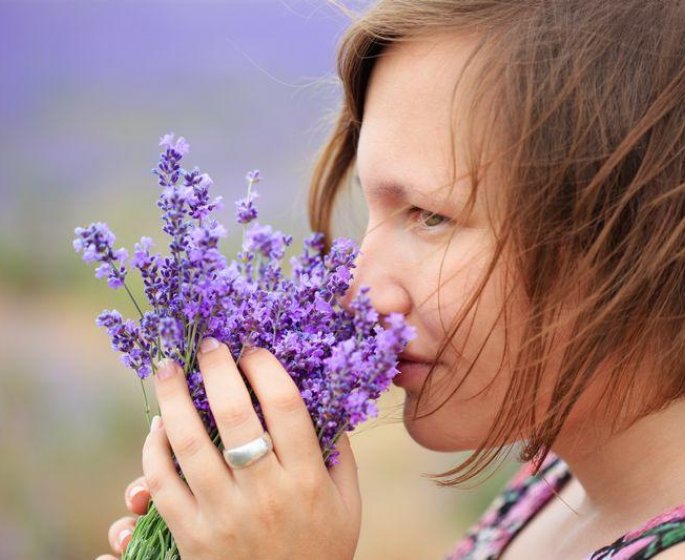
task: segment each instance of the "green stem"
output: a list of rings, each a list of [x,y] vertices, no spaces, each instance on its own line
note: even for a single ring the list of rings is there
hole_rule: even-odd
[[[154,375],[156,375],[157,371],[156,365],[155,364],[155,360],[151,360],[151,366],[153,374]],[[146,408],[148,403],[147,396],[144,386],[143,387],[143,393],[145,398],[146,406]],[[157,359],[159,360],[161,357],[160,350],[158,346],[158,350]],[[161,412],[158,405],[157,410],[157,415],[161,415]],[[151,423],[148,414],[148,423],[149,425]],[[150,427],[148,424],[148,429]]]
[[[148,398],[142,377],[140,380],[142,392],[144,397],[145,405],[145,415],[147,423],[149,428],[151,424],[150,410]],[[141,309],[136,300],[125,281],[122,281],[124,287],[133,304],[137,310],[139,314],[141,319],[145,316],[144,315]],[[151,362],[155,363],[154,362],[151,356]],[[116,268],[116,264],[112,266]],[[154,370],[154,364],[152,369]]]
[[[151,425],[150,408],[148,400],[146,391],[144,385],[144,381],[141,377],[140,379],[141,387],[144,396],[145,404],[145,414],[148,425],[148,429],[149,429]]]
[[[190,357],[190,361],[188,367],[188,371],[192,371],[195,367],[196,362],[197,358],[197,345],[196,345],[193,352]],[[204,338],[207,329],[205,324],[205,328],[199,329],[196,333],[197,340],[200,341]]]
[[[186,353],[184,360],[185,371],[188,373],[191,371],[190,366],[191,366],[190,361],[195,345],[195,338],[197,327],[197,319],[193,324],[190,330],[190,335],[186,343],[187,348]]]
[[[125,282],[123,282],[123,285],[130,298],[137,310],[141,318],[141,320],[144,316],[142,311],[130,290]]]
[[[141,318],[143,318],[143,313],[141,309],[129,288],[125,281],[122,278],[122,283],[126,291],[137,310]],[[111,265],[114,269],[117,274],[120,274],[120,271],[116,264],[112,263]]]

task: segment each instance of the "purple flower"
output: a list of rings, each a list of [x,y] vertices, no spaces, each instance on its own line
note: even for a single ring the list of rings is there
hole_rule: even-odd
[[[201,175],[198,168],[194,168],[191,172],[186,172],[184,176],[184,186],[192,188],[192,193],[187,202],[189,215],[200,222],[214,210],[222,207],[222,197],[220,196],[210,200],[209,191],[214,182],[209,175],[205,173]]]
[[[225,261],[224,257],[218,250],[218,245],[220,238],[226,237],[226,230],[222,225],[215,221],[211,220],[202,225],[194,227],[189,231],[188,235],[186,251],[190,262],[202,267],[219,267],[224,265]]]
[[[251,170],[253,171],[249,171],[246,175],[246,179],[250,185],[255,184],[261,181],[261,174],[260,170]]]
[[[235,206],[235,211],[236,221],[240,224],[248,224],[256,218],[257,218],[257,208],[254,204],[255,199],[259,198],[259,193],[252,190],[252,186],[262,180],[262,176],[258,169],[253,170],[255,171],[251,171],[244,177],[247,181],[247,196],[236,201]]]
[[[248,189],[246,197],[235,202],[236,208],[236,221],[240,224],[247,224],[256,219],[258,215],[254,200],[259,197],[259,194],[253,190],[253,185],[261,181],[261,174],[259,170],[254,170],[246,173],[246,179],[248,183]]]
[[[74,231],[77,237],[73,241],[73,248],[82,255],[83,260],[88,263],[100,263],[96,270],[96,278],[106,278],[109,286],[116,289],[124,285],[126,274],[125,262],[128,257],[128,252],[124,249],[113,250],[115,236],[103,222],[91,223],[87,228],[77,227]]]
[[[113,349],[122,353],[121,360],[126,366],[136,371],[140,378],[146,378],[151,372],[151,359],[149,353],[149,347],[141,337],[141,329],[131,320],[123,320],[118,311],[105,310],[97,317],[96,324],[106,329],[111,339]]]
[[[174,132],[167,134],[160,138],[159,146],[165,146],[168,150],[172,150],[176,152],[181,157],[189,152],[189,144],[186,142],[184,137],[179,137],[177,141],[174,144]]]
[[[253,192],[247,197],[239,200],[235,202],[236,208],[236,219],[239,224],[246,224],[257,218],[258,214],[257,210],[254,204],[254,200],[259,197],[259,193]]]
[[[248,227],[242,249],[246,253],[259,254],[266,258],[273,260],[279,260],[283,258],[286,249],[292,242],[292,236],[286,235],[279,231],[274,231],[270,225],[261,225],[257,221]]]
[[[153,242],[148,236],[135,243],[131,265],[140,272],[148,309],[134,301],[139,313],[139,320],[125,319],[116,311],[104,310],[96,322],[106,330],[123,363],[143,379],[151,374],[153,361],[169,356],[183,365],[190,394],[209,434],[218,437],[196,358],[197,347],[202,337],[213,336],[226,344],[236,360],[247,345],[264,347],[271,351],[295,381],[319,435],[322,454],[328,466],[337,462],[336,442],[342,433],[377,414],[376,399],[388,388],[396,371],[397,355],[416,334],[401,314],[389,314],[383,327],[368,295],[369,288],[363,285],[346,309],[339,302],[351,286],[358,248],[350,238],[334,239],[330,252],[324,253],[324,235],[315,232],[305,240],[301,253],[289,259],[290,275],[284,274],[283,261],[293,237],[257,222],[255,185],[263,179],[258,169],[247,173],[247,195],[236,203],[236,223],[244,225],[242,246],[235,259],[229,260],[219,250],[219,241],[226,236],[226,229],[211,216],[221,204],[221,197],[212,197],[213,179],[195,167],[190,172],[181,167],[181,159],[190,152],[186,139],[169,134],[161,138],[162,153],[154,171],[161,191],[157,204],[162,212],[162,229],[170,238],[168,256],[152,252]],[[96,276],[106,278],[111,287],[124,286],[126,250],[113,248],[114,236],[103,223],[75,229],[74,247],[86,261],[97,265]],[[254,408],[264,424],[264,417],[257,401]]]

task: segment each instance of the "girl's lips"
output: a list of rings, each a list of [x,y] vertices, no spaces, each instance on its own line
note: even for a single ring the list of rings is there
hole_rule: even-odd
[[[428,375],[431,364],[427,363],[417,362],[405,360],[400,360],[397,365],[398,374],[396,374],[392,381],[392,383],[400,387],[415,387],[420,388]]]

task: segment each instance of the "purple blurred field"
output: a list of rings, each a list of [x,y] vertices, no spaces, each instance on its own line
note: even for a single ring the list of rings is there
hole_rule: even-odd
[[[159,231],[156,181],[150,172],[159,155],[158,138],[170,130],[187,138],[192,148],[183,165],[208,171],[227,204],[219,218],[226,226],[233,224],[233,201],[245,193],[244,172],[258,167],[264,176],[258,202],[262,220],[293,234],[296,242],[306,233],[306,191],[314,156],[329,129],[327,121],[338,105],[339,91],[335,81],[335,46],[348,21],[324,0],[83,2],[0,2],[0,200],[0,424],[0,560],[89,558],[107,551],[106,531],[109,523],[125,513],[122,495],[126,484],[141,473],[140,450],[145,433],[140,384],[119,363],[93,319],[103,307],[129,310],[124,296],[111,293],[71,249],[73,227],[97,220],[107,221],[125,246]],[[402,397],[394,392],[387,396],[381,419],[352,435],[366,508],[358,559],[439,557],[498,489],[502,475],[485,485],[483,492],[464,495],[437,489],[418,474],[445,470],[456,458],[423,451],[412,442],[398,421]],[[364,2],[347,3],[357,10]],[[357,224],[362,216],[348,215]]]
[[[222,184],[228,201],[238,197],[245,184],[241,180],[248,169],[261,167],[269,193],[267,208],[289,208],[300,221],[302,207],[292,207],[293,193],[304,192],[313,154],[325,134],[324,111],[334,108],[339,93],[330,78],[334,70],[335,44],[346,22],[341,14],[323,2],[80,2],[0,3],[0,69],[6,86],[0,92],[0,245],[7,250],[16,247],[50,259],[44,245],[57,242],[56,230],[65,235],[75,223],[90,217],[80,209],[105,200],[125,207],[144,187],[154,197],[154,185],[147,174],[157,158],[157,138],[170,130],[187,137],[194,149],[188,164],[198,163]],[[117,220],[115,208],[99,219]],[[54,248],[63,260],[64,251]]]

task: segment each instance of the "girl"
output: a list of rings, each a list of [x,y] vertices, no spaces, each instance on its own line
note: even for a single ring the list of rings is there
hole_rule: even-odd
[[[454,559],[685,559],[685,452],[681,431],[685,423],[685,169],[685,1],[664,0],[382,0],[353,24],[340,43],[339,72],[345,95],[335,128],[314,171],[310,201],[311,228],[329,234],[336,194],[355,176],[369,208],[369,223],[362,242],[354,289],[365,283],[380,313],[402,312],[419,333],[403,354],[396,383],[405,390],[404,424],[414,440],[427,448],[443,451],[475,450],[463,464],[437,476],[445,486],[469,481],[515,444],[524,467],[448,556]],[[131,512],[143,513],[150,494],[168,523],[185,560],[232,558],[352,559],[359,533],[360,505],[353,455],[343,438],[341,463],[329,472],[324,470],[304,407],[286,372],[269,352],[260,349],[241,364],[266,413],[274,449],[245,469],[228,468],[199,425],[177,367],[170,364],[154,379],[165,428],[150,432],[143,451],[144,476],[128,487],[127,498]],[[209,339],[199,361],[223,440],[234,446],[255,439],[261,432],[228,349]],[[136,520],[126,517],[111,525],[110,543],[120,553]],[[170,462],[173,449],[187,476],[189,489],[178,479]]]

